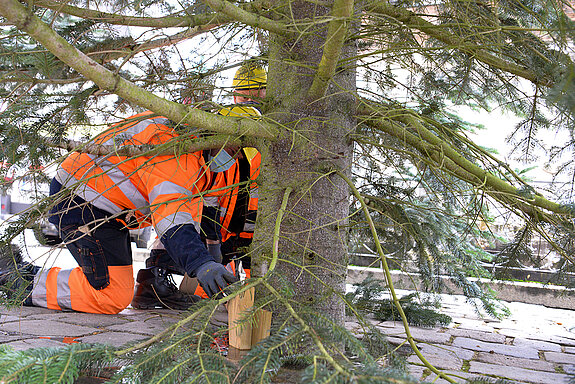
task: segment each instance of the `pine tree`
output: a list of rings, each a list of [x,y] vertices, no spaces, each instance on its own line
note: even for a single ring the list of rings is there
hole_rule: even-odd
[[[518,156],[531,162],[548,161],[572,180],[573,162],[560,159],[573,150],[573,21],[564,13],[571,10],[570,3],[539,1],[354,2],[349,0],[310,2],[205,0],[201,2],[77,2],[0,0],[1,29],[0,138],[2,145],[0,160],[27,170],[20,176],[43,175],[38,168],[56,162],[69,150],[110,152],[87,145],[102,126],[145,108],[194,127],[209,137],[176,147],[181,152],[222,146],[222,142],[258,147],[263,157],[257,229],[251,251],[259,306],[275,312],[272,335],[236,366],[209,349],[214,333],[208,321],[215,303],[200,306],[183,319],[181,332],[167,331],[145,343],[114,352],[105,362],[121,361],[124,367],[113,380],[140,382],[230,382],[234,376],[243,382],[270,382],[282,366],[301,368],[300,382],[410,382],[399,359],[387,348],[375,348],[382,336],[368,326],[361,342],[344,330],[345,309],[354,307],[344,296],[350,243],[367,243],[376,250],[387,273],[387,254],[402,264],[414,263],[430,292],[441,292],[440,274],[448,274],[470,297],[479,298],[489,309],[490,295],[467,277],[489,275],[480,262],[486,255],[480,243],[492,240],[489,225],[500,210],[525,224],[499,258],[510,266],[530,255],[525,234],[537,232],[547,240],[561,257],[559,264],[564,271],[572,270],[573,210],[571,187],[541,192],[528,183],[519,172],[470,139],[469,133],[480,127],[457,115],[459,105],[481,110],[503,109],[522,118],[513,135]],[[225,104],[228,72],[249,56],[268,64],[268,93],[260,120],[224,117],[175,102],[184,94],[213,83],[214,102]],[[78,376],[84,355],[64,350],[54,353],[58,362],[70,355],[74,365],[48,364],[38,354],[29,369],[47,369],[65,382]],[[41,199],[36,207],[2,232],[4,246],[46,212],[51,200]],[[548,149],[537,133],[567,132],[568,140]],[[26,369],[2,373],[25,383]],[[402,320],[407,321],[400,300],[393,294],[393,302]],[[535,159],[539,148],[547,149],[549,158]],[[9,351],[4,351],[4,362],[16,359]],[[479,222],[488,223],[488,230],[477,227]]]

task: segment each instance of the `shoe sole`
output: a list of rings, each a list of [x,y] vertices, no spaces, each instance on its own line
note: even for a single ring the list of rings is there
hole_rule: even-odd
[[[191,303],[188,305],[183,305],[175,303],[165,302],[160,302],[156,300],[152,300],[154,301],[149,301],[145,302],[139,301],[138,302],[132,301],[131,306],[136,309],[166,309],[181,310],[185,310],[191,307],[195,303]]]

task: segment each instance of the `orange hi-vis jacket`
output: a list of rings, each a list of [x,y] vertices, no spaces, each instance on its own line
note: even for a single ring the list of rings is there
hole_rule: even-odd
[[[244,155],[249,163],[249,174],[242,175],[240,171],[240,160],[238,160],[225,172],[220,176],[224,178],[223,184],[231,188],[218,198],[218,204],[220,208],[220,217],[222,240],[224,242],[234,236],[249,239],[253,238],[253,234],[255,227],[255,221],[258,205],[258,187],[255,180],[259,176],[261,161],[261,154],[254,148],[243,148]],[[243,208],[238,200],[241,195],[240,188],[247,188],[247,202],[243,202]],[[244,210],[244,212],[237,212],[238,208]],[[249,181],[246,187],[245,181]],[[232,222],[238,219],[238,223]]]
[[[74,152],[59,167],[53,184],[55,188],[68,188],[81,200],[127,223],[142,226],[153,224],[164,245],[174,259],[192,276],[200,265],[213,259],[203,245],[198,233],[204,204],[217,206],[217,197],[205,199],[203,195],[212,183],[212,174],[205,162],[201,152],[178,155],[151,154],[139,153],[133,156],[112,152],[107,155],[96,155]],[[131,302],[134,292],[133,268],[130,247],[125,228],[117,231],[113,229],[115,222],[109,227],[98,229],[98,223],[83,222],[91,216],[83,213],[93,210],[65,201],[56,210],[51,219],[70,240],[66,247],[74,249],[73,255],[80,265],[70,271],[55,267],[39,272],[35,277],[31,298],[34,305],[55,309],[68,309],[92,313],[118,313]],[[184,138],[167,118],[146,112],[120,122],[95,138],[95,144],[127,149],[131,146],[161,145]]]
[[[193,223],[198,232],[204,203],[203,193],[211,184],[211,174],[200,152],[179,155],[137,155],[132,157],[115,155],[99,156],[83,153],[74,153],[66,159],[58,170],[56,178],[64,187],[72,188],[75,194],[98,208],[113,214],[128,212],[127,217],[131,223],[135,219],[140,227],[153,224],[160,238],[169,229],[178,225]],[[96,144],[119,147],[126,145],[160,145],[173,140],[178,140],[179,136],[168,119],[149,111],[134,116],[115,125],[95,139]]]

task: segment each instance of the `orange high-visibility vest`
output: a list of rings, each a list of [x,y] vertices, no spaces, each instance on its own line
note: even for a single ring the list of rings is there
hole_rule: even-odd
[[[240,168],[239,161],[236,161],[223,175],[225,184],[231,188],[219,197],[218,202],[220,209],[220,216],[222,239],[222,243],[234,236],[251,239],[255,228],[255,217],[257,213],[258,203],[258,188],[255,180],[259,176],[261,161],[261,155],[255,148],[244,148],[243,151],[249,163],[249,179],[247,180],[240,180]],[[247,210],[241,230],[237,231],[230,230],[235,210],[239,209],[237,204],[240,188],[248,188],[248,197]],[[250,181],[247,186],[244,183]]]
[[[132,157],[115,155],[99,156],[83,153],[72,153],[62,164],[57,173],[56,179],[65,187],[72,188],[75,194],[97,207],[113,214],[118,214],[126,211],[142,226],[153,224],[160,238],[171,227],[183,224],[193,223],[198,231],[203,207],[203,193],[211,184],[211,175],[200,152],[179,155],[136,155]],[[180,139],[171,122],[166,118],[149,111],[134,116],[115,125],[95,139],[96,144],[119,147],[125,145],[158,145]]]

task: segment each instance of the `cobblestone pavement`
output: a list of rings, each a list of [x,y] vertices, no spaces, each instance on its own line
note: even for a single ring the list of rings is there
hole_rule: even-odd
[[[568,383],[568,373],[575,365],[575,320],[574,311],[548,308],[542,306],[519,303],[506,303],[513,314],[502,321],[480,317],[462,296],[445,296],[441,311],[454,319],[450,326],[430,328],[411,327],[412,334],[417,340],[417,345],[430,363],[447,373],[457,375],[454,379],[459,382],[465,382],[462,378],[481,376],[506,378],[515,382],[545,384]],[[129,308],[117,315],[99,315],[56,311],[33,307],[0,308],[0,342],[19,350],[37,347],[55,347],[74,342],[85,343],[102,343],[118,346],[145,339],[157,333],[180,318],[180,312],[165,310],[137,310]],[[402,325],[397,322],[376,322],[377,326],[387,335],[393,344],[402,344],[405,334]],[[412,375],[432,382],[437,377],[424,367],[413,353],[408,359]],[[349,321],[346,326],[353,331],[358,327],[356,323]],[[438,379],[435,383],[446,383],[445,379]]]
[[[429,328],[411,327],[411,332],[423,354],[431,364],[449,374],[453,374],[456,381],[464,383],[464,378],[481,376],[503,378],[519,383],[556,384],[567,384],[570,377],[567,373],[575,370],[575,311],[515,302],[505,303],[512,313],[509,317],[499,320],[479,315],[471,304],[467,304],[464,297],[442,295],[442,307],[440,311],[451,316],[453,321],[449,326]],[[7,344],[18,350],[39,347],[55,347],[74,342],[85,343],[102,343],[118,346],[148,338],[178,320],[181,314],[177,311],[163,310],[137,310],[129,308],[116,315],[99,315],[56,311],[34,307],[25,307],[8,309],[0,307],[0,344]],[[375,322],[377,326],[385,333],[393,344],[402,344],[405,340],[404,328],[397,322]],[[439,379],[423,366],[415,355],[408,355],[412,375],[430,382],[447,383],[444,379]],[[135,272],[143,265],[144,256],[135,259]],[[358,324],[350,320],[346,326],[351,330],[357,330]],[[408,291],[397,291],[401,296]]]
[[[431,364],[447,373],[459,376],[453,378],[458,382],[465,382],[464,378],[482,376],[504,378],[520,383],[554,384],[570,382],[568,372],[573,372],[575,381],[575,311],[549,308],[542,306],[513,302],[504,304],[512,311],[510,316],[501,320],[480,316],[471,304],[466,303],[464,296],[452,296],[442,295],[442,307],[440,311],[451,316],[453,321],[449,326],[430,328],[411,327],[410,331],[422,353]],[[448,382],[438,378],[423,366],[417,357],[413,354],[408,358],[412,374],[416,377],[437,383]],[[405,338],[405,333],[402,325],[396,322],[379,322],[378,327],[395,343],[401,343]]]

